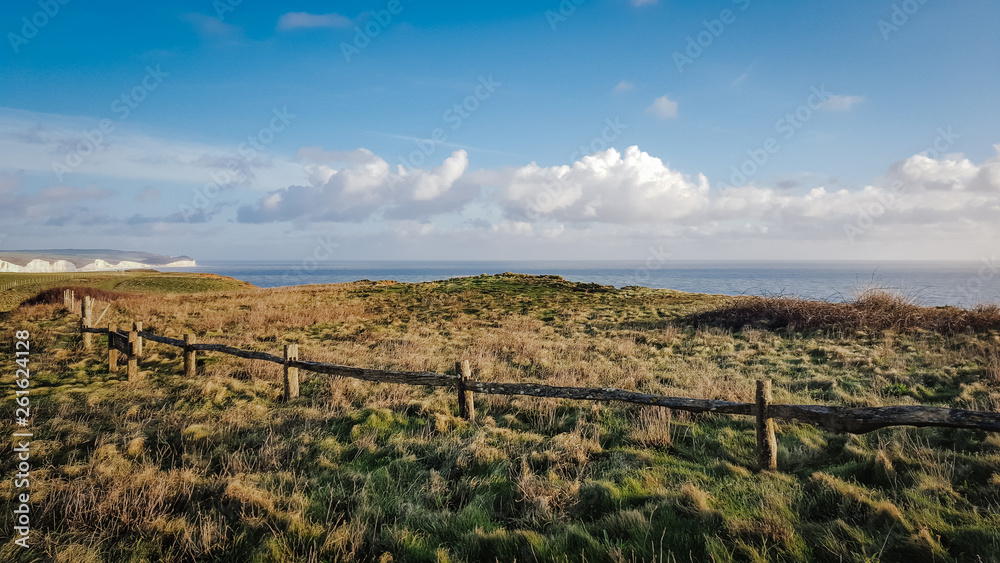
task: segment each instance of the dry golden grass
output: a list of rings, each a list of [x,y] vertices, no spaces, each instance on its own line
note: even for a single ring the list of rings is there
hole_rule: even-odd
[[[452,390],[382,384],[303,373],[303,397],[281,402],[281,366],[211,353],[201,354],[197,379],[181,377],[179,350],[147,341],[143,382],[129,384],[106,374],[101,353],[82,352],[71,335],[74,321],[54,303],[21,308],[2,320],[5,329],[31,328],[41,350],[37,400],[47,402],[38,430],[37,521],[45,560],[167,560],[356,561],[379,560],[563,560],[584,552],[588,560],[813,560],[812,545],[829,560],[852,553],[876,553],[887,535],[894,553],[949,554],[970,537],[990,555],[1000,442],[935,431],[894,430],[849,440],[802,425],[782,424],[779,433],[780,474],[754,474],[753,431],[748,419],[591,402],[476,394],[477,424],[458,418]],[[639,289],[585,292],[551,280],[510,276],[426,284],[360,283],[181,295],[132,295],[113,300],[102,323],[142,321],[147,330],[174,337],[193,331],[200,342],[216,342],[279,354],[284,343],[298,342],[301,358],[354,366],[454,373],[455,360],[470,359],[476,379],[632,389],[665,395],[751,401],[756,378],[774,378],[777,401],[868,405],[924,402],[980,409],[1000,408],[1000,389],[995,378],[997,335],[833,331],[817,336],[763,327],[695,326],[684,320],[696,312],[717,309],[725,298]],[[905,384],[909,394],[895,395],[884,389]],[[0,495],[11,494],[10,482],[0,484]]]

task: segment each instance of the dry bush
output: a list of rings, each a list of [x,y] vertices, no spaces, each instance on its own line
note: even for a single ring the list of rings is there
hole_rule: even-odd
[[[873,288],[859,292],[853,301],[841,303],[782,296],[741,296],[730,299],[723,307],[690,316],[689,320],[699,325],[716,325],[738,330],[746,326],[762,328],[792,328],[800,330],[827,329],[878,331],[883,330],[911,331],[921,329],[947,333],[970,331],[981,332],[1000,328],[1000,308],[996,305],[981,305],[971,309],[951,307],[924,307],[917,304],[914,298],[880,288]]]

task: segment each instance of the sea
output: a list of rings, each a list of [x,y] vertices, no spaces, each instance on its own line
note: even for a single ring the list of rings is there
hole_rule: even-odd
[[[419,282],[506,272],[559,275],[568,280],[621,287],[632,285],[700,293],[731,295],[783,295],[839,302],[852,300],[859,292],[874,286],[896,291],[924,306],[971,306],[1000,303],[1000,260],[994,257],[979,262],[829,261],[672,261],[651,263],[631,261],[334,261],[305,263],[299,261],[199,261],[198,267],[171,268],[170,271],[208,272],[236,278],[264,288],[295,285],[341,283],[362,280],[393,280],[399,282]]]

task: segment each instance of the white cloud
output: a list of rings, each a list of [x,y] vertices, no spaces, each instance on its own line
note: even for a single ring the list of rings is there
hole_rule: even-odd
[[[934,239],[955,228],[988,228],[1000,219],[1000,176],[981,184],[985,171],[1000,160],[1000,154],[978,167],[965,158],[948,155],[935,160],[920,153],[896,163],[871,185],[858,190],[839,189],[832,192],[821,186],[802,194],[790,194],[786,191],[754,186],[727,188],[714,198],[710,212],[699,221],[728,220],[752,220],[768,226],[770,233],[793,237],[817,237],[845,240],[845,226],[861,227],[868,239],[905,237],[910,241]]]
[[[622,80],[613,88],[613,93],[617,94],[626,92],[630,91],[634,89],[634,84],[628,81]]]
[[[172,181],[202,185],[215,182],[213,178],[224,178],[227,167],[236,167],[238,174],[228,175],[234,184],[255,189],[266,189],[306,180],[302,165],[269,150],[241,151],[239,138],[231,145],[214,145],[160,138],[137,132],[126,123],[111,119],[114,130],[100,138],[96,136],[99,120],[47,114],[0,108],[0,170],[22,170],[41,173],[55,180],[71,182],[88,175],[152,182]],[[266,112],[259,117],[261,125],[266,125],[272,116]],[[63,167],[63,178],[59,180],[54,169],[56,165]],[[87,139],[88,135],[99,140],[97,147]]]
[[[848,111],[855,105],[864,101],[866,99],[862,96],[846,95],[839,95],[835,94],[830,96],[819,106],[823,109],[831,111]]]
[[[862,258],[860,247],[848,245],[843,226],[871,223],[857,239],[872,243],[872,258],[910,248],[909,257],[973,257],[995,248],[1000,220],[1000,144],[995,155],[978,163],[940,147],[893,163],[868,186],[846,189],[826,176],[808,176],[803,181],[713,189],[704,175],[686,173],[634,146],[602,151],[562,165],[542,166],[535,163],[507,168],[470,170],[467,151],[457,150],[433,168],[402,168],[365,149],[343,150],[303,147],[290,157],[264,151],[251,159],[239,159],[238,148],[176,141],[139,134],[120,121],[101,147],[58,184],[51,170],[52,162],[66,157],[96,125],[96,120],[0,109],[0,215],[7,230],[52,238],[42,226],[63,234],[87,225],[87,239],[98,245],[95,232],[148,236],[151,228],[184,221],[175,211],[178,201],[190,205],[192,188],[205,186],[235,158],[248,177],[241,190],[230,190],[188,221],[224,241],[225,233],[272,232],[237,223],[294,222],[295,228],[313,222],[344,222],[370,233],[389,233],[404,223],[419,243],[484,240],[495,234],[498,253],[537,241],[543,246],[525,250],[541,256],[542,248],[572,254],[577,246],[607,241],[608,245],[634,245],[649,239],[691,241],[719,256],[741,244],[754,257],[782,255],[783,249],[823,246],[824,257]],[[136,215],[140,208],[153,212],[153,203],[164,206],[160,213]],[[601,256],[615,255],[606,247]]]
[[[1000,144],[997,155],[979,166],[956,154],[933,159],[924,154],[914,155],[893,165],[871,185],[855,190],[817,186],[806,191],[753,185],[710,190],[704,176],[690,177],[632,146],[622,154],[612,149],[583,158],[571,165],[544,167],[534,164],[503,171],[479,171],[470,175],[475,181],[497,189],[494,198],[508,224],[497,228],[500,233],[527,235],[541,235],[543,228],[560,234],[555,238],[564,239],[563,228],[575,225],[595,232],[610,229],[608,236],[619,239],[641,240],[658,231],[660,240],[687,240],[718,252],[732,244],[755,245],[758,255],[768,256],[766,249],[803,248],[803,244],[825,245],[832,258],[860,257],[861,249],[850,242],[873,242],[879,249],[895,243],[911,257],[930,257],[930,247],[940,256],[965,256],[989,248],[1000,222]],[[940,255],[943,239],[961,245],[961,253]]]
[[[669,99],[668,96],[664,95],[655,99],[652,105],[646,108],[646,111],[660,118],[664,119],[675,118],[677,115],[677,110],[678,106],[677,102]]]
[[[311,186],[294,185],[273,191],[262,197],[254,204],[241,207],[238,212],[238,221],[252,223],[298,220],[325,221],[363,221],[380,214],[400,218],[406,218],[456,210],[466,203],[464,199],[449,200],[445,197],[468,168],[468,156],[465,150],[455,151],[439,166],[429,170],[397,166],[395,172],[385,160],[364,148],[352,153],[353,165],[338,169],[328,164],[306,164]]]
[[[1000,143],[994,147],[998,154],[988,160],[980,167],[974,178],[969,182],[968,187],[971,191],[992,192],[1000,191]]]
[[[295,29],[312,28],[349,28],[352,24],[352,20],[344,16],[335,13],[321,14],[315,14],[304,12],[289,12],[280,16],[277,25],[277,29],[281,31],[286,31]]]
[[[82,187],[60,184],[51,185],[36,191],[26,191],[21,173],[12,174],[0,172],[0,217],[4,218],[5,223],[9,221],[26,219],[34,223],[48,223],[60,217],[69,217],[90,211],[89,203],[115,198],[118,194],[116,191],[105,189],[93,184]]]
[[[613,148],[584,157],[571,165],[541,167],[534,163],[519,168],[482,173],[478,180],[499,189],[499,203],[511,217],[542,216],[561,221],[619,223],[652,222],[679,218],[693,213],[708,205],[708,181],[702,174],[693,180],[681,173],[671,169],[660,160],[632,146],[627,148],[623,155]]]

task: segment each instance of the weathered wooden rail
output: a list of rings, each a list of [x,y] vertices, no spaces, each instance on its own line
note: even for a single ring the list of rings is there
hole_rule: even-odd
[[[57,272],[46,273],[24,272],[0,272],[6,274],[14,274],[27,276],[31,277],[19,277],[0,283],[0,291],[6,290],[25,285],[40,284],[63,281],[77,277],[93,275],[124,275],[127,273],[123,270],[97,270],[95,271]]]
[[[758,380],[755,403],[663,396],[611,388],[591,388],[556,386],[533,383],[474,382],[468,361],[456,362],[455,375],[424,372],[367,369],[298,359],[298,344],[285,344],[283,356],[218,344],[197,343],[193,334],[185,334],[183,339],[172,338],[142,330],[142,323],[134,323],[130,331],[119,331],[113,323],[106,328],[90,327],[94,300],[84,296],[81,308],[81,331],[85,348],[92,349],[91,334],[107,334],[109,371],[117,370],[119,352],[126,355],[129,381],[139,378],[138,364],[145,340],[184,349],[184,373],[191,378],[196,375],[196,356],[198,352],[216,352],[254,360],[271,362],[284,366],[284,398],[290,400],[299,396],[299,370],[376,382],[425,386],[452,387],[457,390],[460,416],[469,420],[475,420],[474,394],[516,395],[579,400],[614,401],[701,413],[756,416],[758,464],[762,470],[776,470],[775,419],[807,423],[834,431],[860,434],[891,426],[942,427],[1000,432],[1000,413],[914,405],[902,406],[849,408],[833,406],[773,404],[770,380]],[[66,302],[73,303],[70,294]]]

